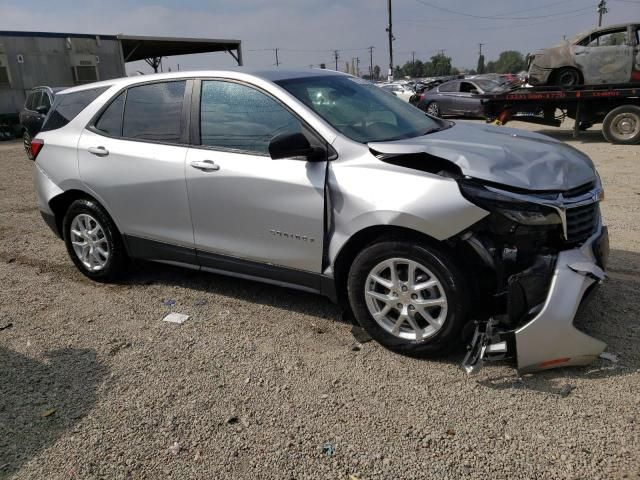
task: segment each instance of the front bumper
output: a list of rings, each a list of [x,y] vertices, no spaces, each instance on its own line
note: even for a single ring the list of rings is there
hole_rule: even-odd
[[[605,278],[604,269],[609,248],[607,227],[602,227],[580,247],[559,252],[545,303],[536,316],[514,332],[517,366],[520,371],[527,372],[559,367],[585,365],[594,361],[606,347],[605,343],[586,334],[575,327],[574,322],[577,310],[589,292]]]
[[[578,309],[597,285],[605,278],[604,270],[609,252],[608,232],[606,227],[600,226],[597,231],[578,248],[558,252],[545,300],[535,315],[524,324],[512,330],[502,329],[493,319],[478,325],[463,366],[468,373],[475,373],[482,365],[483,361],[498,360],[506,358],[515,358],[518,371],[523,373],[561,367],[587,365],[597,358],[606,347],[605,343],[586,334],[575,327],[574,320]]]
[[[545,85],[548,83],[550,75],[553,70],[552,68],[546,68],[532,63],[529,68],[528,73],[528,82],[532,85]]]

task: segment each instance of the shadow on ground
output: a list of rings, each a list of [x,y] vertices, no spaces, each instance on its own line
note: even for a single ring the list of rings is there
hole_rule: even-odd
[[[95,351],[87,349],[65,349],[48,352],[44,362],[34,360],[24,355],[0,347],[0,478],[6,478],[17,471],[41,451],[51,445],[65,432],[86,415],[93,407],[97,399],[97,390],[107,374],[107,368],[97,361]]]

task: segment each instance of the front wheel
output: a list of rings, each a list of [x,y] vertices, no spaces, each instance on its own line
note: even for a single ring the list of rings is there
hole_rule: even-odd
[[[467,319],[468,309],[468,291],[464,277],[454,263],[443,253],[431,247],[403,241],[385,241],[368,246],[355,259],[351,267],[348,280],[348,294],[351,307],[358,322],[373,338],[390,350],[413,356],[424,356],[442,353],[461,341],[460,332]]]
[[[605,139],[611,143],[631,145],[640,144],[640,107],[629,105],[614,108],[604,119],[602,129]]]
[[[126,252],[118,230],[104,209],[95,200],[85,199],[78,199],[70,205],[63,220],[63,235],[68,253],[77,268],[86,276],[96,281],[105,282],[116,280],[125,272],[127,260]]]

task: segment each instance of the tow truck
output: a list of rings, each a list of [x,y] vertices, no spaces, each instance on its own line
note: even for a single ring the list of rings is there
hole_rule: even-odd
[[[598,123],[602,123],[602,131],[605,138],[609,143],[632,145],[640,144],[640,83],[628,84],[617,85],[585,85],[573,87],[569,89],[560,89],[554,86],[524,87],[501,93],[481,95],[481,102],[484,107],[487,121],[499,125],[503,125],[512,120],[558,127],[566,117],[574,119],[573,137],[578,138],[581,132]]]

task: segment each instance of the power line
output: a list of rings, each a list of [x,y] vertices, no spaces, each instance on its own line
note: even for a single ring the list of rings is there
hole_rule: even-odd
[[[459,12],[435,5],[423,0],[414,0],[417,2],[435,9],[458,15],[479,19],[506,20],[528,20],[533,19],[554,17],[558,15],[580,12],[583,11],[590,10],[594,7],[587,7],[579,9],[551,14],[535,16],[520,17],[492,16],[475,15],[462,12]]]

